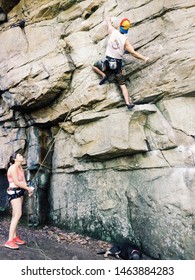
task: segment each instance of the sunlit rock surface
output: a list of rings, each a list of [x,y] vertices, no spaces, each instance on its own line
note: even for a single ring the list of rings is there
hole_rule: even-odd
[[[37,188],[34,201],[29,208],[31,223],[38,224],[48,218],[50,222],[63,225],[70,229],[111,241],[128,237],[142,247],[148,255],[163,259],[195,259],[195,232],[194,228],[195,196],[195,103],[194,98],[195,70],[195,50],[194,46],[195,30],[194,20],[195,12],[195,4],[193,0],[159,1],[105,1],[101,0],[93,1],[44,0],[38,1],[22,0],[20,1],[0,1],[0,5],[7,14],[8,21],[0,24],[0,123],[0,154],[2,175],[5,170],[8,159],[13,151],[21,149],[25,152],[27,171],[27,177],[33,181]],[[113,79],[100,86],[98,76],[92,70],[92,66],[95,61],[104,57],[107,40],[107,30],[103,15],[106,6],[114,25],[118,26],[122,18],[127,17],[131,20],[131,27],[128,34],[129,40],[136,50],[150,58],[149,62],[145,63],[126,54],[124,58],[126,80],[129,93],[136,105],[132,111],[127,111],[120,89]]]

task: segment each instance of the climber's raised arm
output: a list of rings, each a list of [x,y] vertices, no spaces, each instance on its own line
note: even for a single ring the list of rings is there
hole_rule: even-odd
[[[108,32],[110,35],[115,28],[112,26],[110,15],[109,17],[108,11],[107,13],[104,9],[104,19],[107,25]]]

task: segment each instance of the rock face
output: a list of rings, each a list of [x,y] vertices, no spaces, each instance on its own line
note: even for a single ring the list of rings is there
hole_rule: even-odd
[[[29,205],[30,223],[43,223],[47,217],[53,224],[60,224],[70,229],[110,241],[129,238],[142,247],[146,253],[156,258],[167,259],[195,259],[195,168],[195,93],[194,89],[195,79],[194,63],[195,51],[194,45],[195,29],[194,23],[195,9],[194,0],[154,1],[109,1],[99,0],[89,1],[45,0],[39,1],[21,0],[8,14],[8,21],[0,25],[0,94],[0,118],[1,124],[0,141],[1,145],[0,154],[0,177],[4,173],[8,159],[12,152],[19,149],[24,150],[27,161],[27,177],[32,180],[37,188],[34,199]],[[131,19],[131,26],[128,36],[132,46],[142,54],[150,57],[150,62],[145,63],[125,54],[124,61],[128,91],[136,105],[132,111],[127,111],[119,88],[113,79],[100,86],[98,76],[92,70],[92,66],[95,61],[104,57],[107,40],[107,29],[103,17],[105,6],[112,18],[113,24],[117,26],[122,18],[127,17]],[[23,27],[18,24],[22,20],[26,23]],[[1,1],[0,6],[5,9],[3,5],[5,1]]]

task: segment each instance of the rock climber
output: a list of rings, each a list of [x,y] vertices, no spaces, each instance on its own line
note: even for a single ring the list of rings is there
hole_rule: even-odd
[[[128,91],[125,82],[125,77],[123,73],[122,66],[122,61],[124,53],[129,53],[136,58],[143,60],[145,63],[150,59],[142,55],[136,51],[134,49],[130,43],[127,36],[124,34],[127,34],[130,27],[130,19],[124,18],[120,23],[119,30],[115,29],[112,25],[110,17],[107,15],[105,15],[105,19],[107,24],[108,32],[110,36],[108,42],[106,50],[106,56],[105,58],[94,63],[93,70],[98,74],[102,76],[102,79],[99,84],[101,85],[104,84],[108,77],[108,75],[114,73],[117,80],[120,86],[127,108],[130,110],[135,106],[129,97]]]

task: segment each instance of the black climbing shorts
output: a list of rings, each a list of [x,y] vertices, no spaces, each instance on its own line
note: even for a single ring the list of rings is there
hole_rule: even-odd
[[[98,61],[94,63],[94,66],[101,70],[103,72],[108,76],[112,74],[115,74],[116,80],[118,81],[119,85],[124,85],[125,83],[125,77],[122,73],[122,60],[120,59],[115,59],[116,63],[116,67],[115,69],[111,69],[110,67],[113,60],[114,59],[107,56],[106,58],[99,60]]]
[[[116,75],[116,80],[118,81],[119,85],[125,85],[125,77],[122,73],[122,71],[121,69],[121,73],[117,74]]]
[[[7,198],[9,202],[13,199],[20,198],[18,197],[24,196],[25,190],[20,188],[8,188],[7,191]]]

